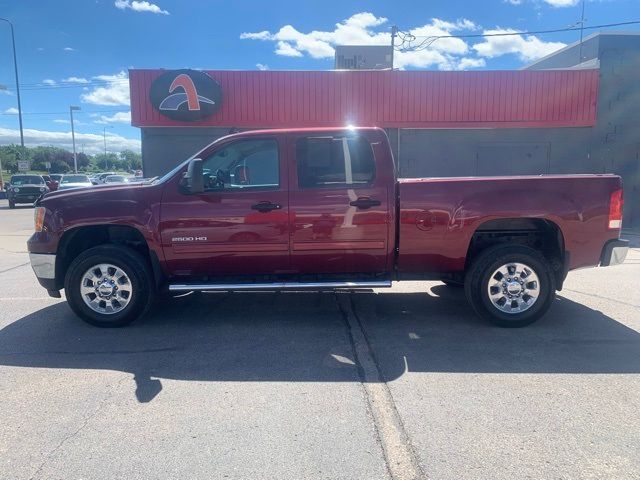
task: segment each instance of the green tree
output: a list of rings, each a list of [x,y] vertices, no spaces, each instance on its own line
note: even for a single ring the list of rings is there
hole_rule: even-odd
[[[27,147],[20,147],[22,146],[11,144],[13,145],[4,146],[0,147],[0,155],[2,158],[2,169],[15,174],[18,170],[18,161],[23,160],[31,161],[31,150]]]
[[[142,162],[141,155],[133,151],[129,150],[125,150],[120,153],[120,158],[122,162],[122,167],[128,170],[138,170],[142,168]]]
[[[122,162],[119,157],[119,156],[114,153],[109,153],[105,154],[98,154],[94,156],[94,160],[99,169],[104,170],[118,170],[122,168]]]

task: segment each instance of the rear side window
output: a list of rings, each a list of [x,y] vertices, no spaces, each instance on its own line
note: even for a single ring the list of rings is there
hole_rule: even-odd
[[[325,188],[346,186],[357,187],[371,184],[375,176],[375,163],[371,146],[365,138],[356,136],[343,137],[306,137],[298,139],[296,143],[296,153],[298,177],[298,184],[300,188]]]

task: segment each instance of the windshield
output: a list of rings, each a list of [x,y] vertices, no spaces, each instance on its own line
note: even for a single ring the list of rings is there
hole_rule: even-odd
[[[151,182],[155,184],[158,183],[162,183],[167,181],[175,175],[187,165],[191,159],[196,158],[202,158],[204,150],[208,150],[211,145],[209,145],[202,150],[198,152],[194,155],[185,160],[180,163],[175,167],[164,175],[160,177],[155,177]],[[215,141],[216,144],[226,139],[229,136],[223,136]]]
[[[15,176],[11,178],[11,185],[30,185],[34,184],[39,185],[45,183],[41,176],[33,175],[26,175],[22,176]]]
[[[61,183],[63,184],[74,183],[90,183],[89,178],[85,175],[65,175],[62,179]]]

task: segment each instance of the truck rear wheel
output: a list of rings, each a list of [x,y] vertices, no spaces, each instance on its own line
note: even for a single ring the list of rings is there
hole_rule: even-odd
[[[99,327],[119,327],[124,326],[143,316],[152,304],[155,292],[153,278],[147,263],[136,251],[124,246],[103,245],[83,251],[69,266],[65,279],[65,290],[68,303],[74,312],[86,322]]]
[[[468,301],[479,316],[501,327],[509,327],[513,328],[526,326],[536,321],[545,314],[555,296],[555,278],[548,262],[539,252],[526,246],[514,245],[501,245],[486,249],[474,260],[465,277],[465,291]]]

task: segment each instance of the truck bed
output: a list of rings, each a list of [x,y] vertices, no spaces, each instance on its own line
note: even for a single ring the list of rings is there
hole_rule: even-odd
[[[437,178],[406,178],[398,180],[399,207],[400,213],[398,271],[407,273],[424,271],[447,272],[463,271],[473,234],[479,229],[490,229],[498,222],[511,225],[516,230],[529,228],[522,220],[526,218],[547,221],[556,226],[562,237],[567,259],[567,270],[598,265],[602,246],[608,240],[618,238],[618,231],[607,229],[609,197],[614,190],[621,188],[621,180],[617,175],[561,175]]]

